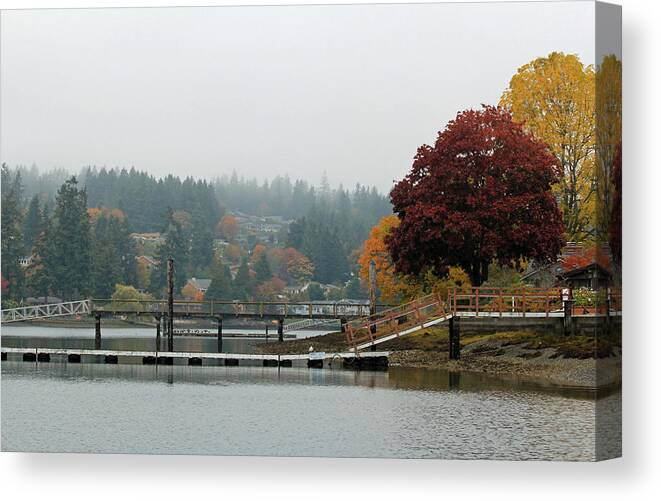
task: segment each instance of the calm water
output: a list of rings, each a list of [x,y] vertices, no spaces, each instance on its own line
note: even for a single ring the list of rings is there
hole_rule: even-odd
[[[2,450],[9,451],[325,456],[589,460],[594,458],[596,401],[592,394],[532,385],[525,386],[483,376],[450,374],[442,371],[391,368],[388,372],[377,372],[296,368],[158,366],[48,363],[36,364],[10,360],[2,362]],[[38,341],[72,342],[72,338],[42,328]],[[601,410],[619,406],[619,393],[598,400]],[[106,339],[124,349],[129,342],[140,342],[117,334]],[[18,342],[3,329],[3,346]],[[207,339],[193,338],[203,346]]]

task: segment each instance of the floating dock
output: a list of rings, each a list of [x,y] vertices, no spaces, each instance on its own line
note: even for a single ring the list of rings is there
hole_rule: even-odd
[[[52,362],[56,358],[69,363],[93,362],[111,364],[118,364],[121,358],[132,361],[140,360],[143,365],[173,365],[175,360],[184,362],[191,366],[210,365],[239,366],[241,362],[257,363],[261,362],[264,367],[292,367],[294,362],[306,362],[308,368],[323,368],[325,362],[341,361],[345,367],[360,369],[387,369],[389,352],[385,351],[361,352],[357,354],[353,352],[316,352],[305,354],[252,354],[197,352],[177,352],[75,349],[45,348],[17,348],[1,347],[2,360],[7,360],[10,354],[27,362]]]

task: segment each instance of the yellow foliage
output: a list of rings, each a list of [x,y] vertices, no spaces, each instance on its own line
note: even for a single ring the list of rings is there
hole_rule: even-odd
[[[390,215],[381,219],[377,225],[371,229],[369,238],[364,242],[362,252],[357,260],[360,267],[359,273],[362,281],[368,284],[370,261],[375,260],[377,286],[381,294],[381,300],[390,303],[410,300],[424,294],[433,293],[440,294],[443,298],[447,296],[448,290],[453,287],[458,287],[463,290],[470,289],[471,285],[470,279],[466,272],[459,267],[450,267],[447,274],[441,278],[437,277],[432,270],[428,270],[420,277],[408,276],[397,273],[385,243],[386,236],[400,223],[396,215]]]
[[[563,217],[568,240],[585,240],[594,226],[594,207],[595,199],[593,178],[595,139],[595,73],[592,65],[584,66],[576,55],[553,52],[547,57],[538,58],[518,69],[501,99],[500,104],[511,112],[515,121],[522,123],[527,130],[547,144],[563,169],[563,176],[559,185],[555,187]]]
[[[423,275],[423,288],[424,292],[437,294],[443,299],[447,298],[449,290],[456,288],[462,291],[470,291],[472,285],[470,278],[466,272],[461,267],[449,267],[446,275],[441,278],[437,277],[430,269]]]
[[[391,230],[399,225],[399,220],[396,215],[390,215],[381,219],[377,225],[372,228],[368,239],[364,242],[362,252],[358,260],[360,267],[359,275],[364,283],[369,283],[369,273],[370,261],[375,260],[377,286],[381,294],[381,300],[387,302],[395,302],[415,294],[412,289],[415,289],[415,285],[411,284],[408,279],[397,274],[384,240]]]
[[[194,285],[190,282],[188,282],[181,290],[182,295],[187,299],[190,300],[196,300],[198,296],[198,291]]]
[[[604,57],[596,72],[596,157],[594,174],[596,191],[596,227],[599,238],[603,241],[607,240],[608,231],[613,204],[614,190],[611,177],[612,168],[617,148],[621,144],[622,134],[622,62],[613,54]]]

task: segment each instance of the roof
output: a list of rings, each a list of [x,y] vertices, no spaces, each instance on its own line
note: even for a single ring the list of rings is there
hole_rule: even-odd
[[[194,277],[189,280],[190,284],[191,283],[198,289],[207,289],[210,287],[212,280],[210,279],[199,279]]]
[[[158,264],[157,263],[152,257],[144,255],[140,255],[142,256],[136,256],[136,260],[140,260],[145,261],[150,265],[152,266],[156,266]]]

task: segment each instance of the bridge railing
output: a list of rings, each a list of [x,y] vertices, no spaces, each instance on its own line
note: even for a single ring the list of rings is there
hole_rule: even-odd
[[[176,300],[173,305],[173,311],[180,315],[237,316],[245,316],[260,317],[265,316],[330,317],[338,318],[345,317],[351,318],[364,316],[369,314],[369,306],[364,304],[336,303],[332,302],[324,303],[255,302],[245,301],[188,301]],[[166,314],[168,310],[167,300],[124,300],[92,299],[92,310],[98,313],[121,314],[129,314],[133,313],[142,314]]]
[[[72,316],[86,314],[90,313],[88,300],[81,300],[79,301],[70,301],[59,303],[23,306],[15,308],[5,309],[1,311],[0,321],[3,323],[15,322],[62,316]]]
[[[516,313],[524,316],[531,313],[548,315],[553,312],[562,311],[563,306],[561,288],[532,288],[526,287],[508,288],[472,287],[468,289],[453,288],[449,290],[447,302],[453,314],[469,313],[474,315],[499,313],[499,315]]]
[[[412,326],[419,325],[431,317],[446,314],[448,310],[445,301],[435,294],[430,294],[401,305],[380,311],[375,314],[348,322],[345,327],[347,343],[355,348],[359,344],[379,338],[397,331],[402,331]]]

